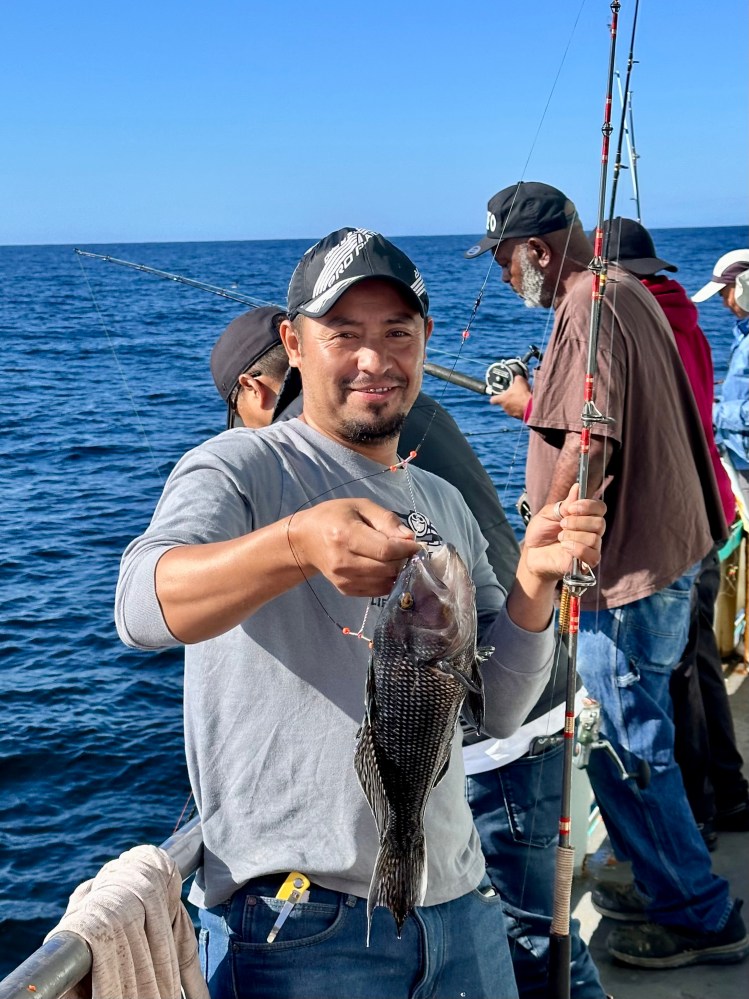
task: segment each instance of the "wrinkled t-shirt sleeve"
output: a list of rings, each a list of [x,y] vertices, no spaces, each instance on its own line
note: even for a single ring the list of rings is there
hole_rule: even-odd
[[[217,438],[189,452],[177,464],[169,477],[148,529],[128,546],[122,557],[115,599],[115,623],[121,639],[128,645],[143,649],[157,649],[181,644],[168,629],[156,594],[155,573],[157,563],[165,552],[175,547],[225,541],[242,536],[255,528],[254,510],[258,507],[254,488],[262,488],[264,509],[280,509],[282,476],[273,474],[271,463],[264,463],[263,484],[254,483],[245,470],[253,465],[251,459],[239,460],[238,452],[241,447],[257,449],[259,442],[248,442],[246,436],[244,441],[227,441]]]
[[[582,419],[584,382],[587,365],[590,309],[575,308],[575,302],[570,302],[566,307],[541,365],[536,373],[533,392],[533,405],[527,424],[560,448],[564,431],[582,431]],[[600,412],[613,419],[612,423],[595,425],[592,432],[597,436],[606,436],[620,443],[624,400],[624,366],[617,354],[616,326],[611,309],[603,307],[597,354],[597,370],[594,383],[594,400]]]
[[[541,633],[528,632],[514,624],[506,610],[506,593],[499,585],[486,556],[486,543],[474,519],[470,518],[480,541],[476,539],[478,557],[474,563],[472,575],[476,589],[479,646],[492,646],[495,652],[481,666],[485,695],[485,732],[497,738],[506,738],[520,726],[540,695],[548,679],[554,655],[554,635],[553,616],[547,628]]]

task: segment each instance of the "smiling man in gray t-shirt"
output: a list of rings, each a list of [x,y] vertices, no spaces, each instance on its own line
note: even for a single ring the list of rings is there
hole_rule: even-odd
[[[302,417],[257,431],[231,430],[188,453],[173,470],[149,527],[123,555],[116,607],[117,628],[125,641],[142,649],[185,643],[185,730],[189,771],[202,822],[206,854],[191,894],[201,908],[203,966],[213,995],[407,997],[416,985],[477,996],[516,995],[499,900],[484,877],[484,862],[464,794],[460,731],[455,734],[449,768],[428,801],[424,818],[428,856],[426,895],[398,941],[391,914],[378,908],[366,948],[366,898],[378,848],[377,828],[353,769],[353,752],[363,709],[368,647],[340,630],[370,630],[398,571],[419,548],[418,539],[453,542],[474,579],[481,641],[497,649],[483,667],[487,731],[500,737],[516,729],[548,680],[553,648],[551,625],[554,587],[575,554],[594,565],[599,560],[603,503],[566,499],[564,530],[550,507],[530,524],[514,587],[506,600],[488,564],[481,532],[456,489],[414,465],[396,469],[398,431],[419,390],[425,345],[432,327],[423,280],[409,259],[383,237],[367,230],[345,229],[332,234],[305,254],[292,279],[282,337],[292,366],[299,368],[305,386]],[[266,938],[284,902],[275,895],[289,872],[300,871],[311,880],[310,895],[295,906],[273,943]]]

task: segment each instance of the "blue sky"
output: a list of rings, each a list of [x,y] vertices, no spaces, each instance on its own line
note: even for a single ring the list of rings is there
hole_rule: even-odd
[[[488,196],[521,177],[553,183],[575,200],[586,226],[595,223],[610,12],[607,0],[490,0],[379,0],[375,3],[211,0],[132,0],[127,4],[39,0],[3,5],[2,114],[0,118],[0,243],[65,243],[317,237],[343,224],[363,225],[394,235],[481,232]],[[747,220],[747,5],[745,0],[641,0],[632,86],[643,222],[650,227],[744,224]],[[622,0],[617,64],[624,77],[635,0]],[[618,213],[631,215],[631,181],[623,171]]]

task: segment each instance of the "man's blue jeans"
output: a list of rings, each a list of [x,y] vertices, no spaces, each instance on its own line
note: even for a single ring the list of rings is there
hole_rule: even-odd
[[[278,875],[250,882],[237,891],[227,902],[208,910],[200,909],[200,959],[213,999],[332,999],[458,999],[518,999],[499,896],[482,894],[492,889],[487,876],[478,889],[446,904],[419,908],[406,920],[399,940],[394,920],[387,908],[374,910],[369,948],[367,946],[366,900],[311,885],[309,902],[295,906],[272,945],[265,941],[283,903],[274,897],[284,878]]]
[[[561,803],[563,749],[561,745],[540,754],[523,757],[505,766],[466,778],[467,796],[481,840],[491,881],[500,892],[510,943],[510,950],[521,999],[546,999],[548,992],[547,982],[549,941],[553,896],[553,887]],[[604,999],[605,994],[588,949],[579,934],[579,922],[571,920],[571,999]]]
[[[633,779],[623,779],[607,753],[600,749],[592,752],[588,772],[614,851],[619,859],[631,861],[636,887],[648,900],[648,916],[655,922],[703,931],[722,930],[731,908],[727,881],[712,874],[710,858],[692,814],[674,753],[674,728],[668,682],[686,644],[690,611],[690,593],[698,565],[670,585],[647,597],[615,609],[583,612],[580,617],[578,670],[590,695],[601,703],[601,736],[609,740],[629,772],[636,772],[639,761],[646,760],[651,768],[650,786],[641,790]]]

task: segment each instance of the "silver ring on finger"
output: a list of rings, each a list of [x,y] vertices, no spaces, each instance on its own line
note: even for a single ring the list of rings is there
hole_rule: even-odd
[[[557,519],[561,522],[563,515],[561,511],[562,501],[560,500],[555,503],[554,508],[554,514]]]

